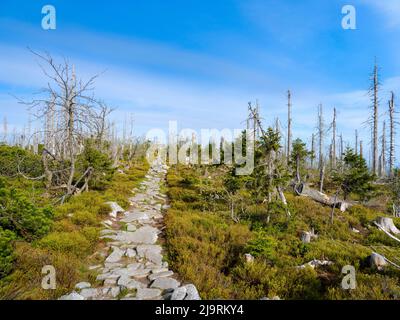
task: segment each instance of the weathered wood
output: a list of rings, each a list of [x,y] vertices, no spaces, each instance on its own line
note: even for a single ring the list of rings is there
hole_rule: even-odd
[[[327,206],[339,208],[342,212],[346,211],[351,205],[350,203],[345,201],[338,198],[337,198],[335,202],[335,197],[331,197],[317,190],[310,188],[306,185],[305,184],[301,184],[297,186],[295,186],[295,192],[300,196],[305,196],[310,198],[322,204]]]

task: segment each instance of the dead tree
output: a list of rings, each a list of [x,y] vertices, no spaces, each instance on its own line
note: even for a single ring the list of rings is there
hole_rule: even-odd
[[[48,79],[47,85],[41,92],[39,97],[28,102],[19,101],[29,106],[35,112],[35,116],[45,122],[44,128],[46,139],[45,151],[42,156],[42,163],[50,169],[49,160],[56,162],[56,167],[62,167],[63,174],[57,174],[57,179],[51,179],[51,189],[64,189],[65,193],[63,199],[77,192],[78,188],[75,181],[77,156],[82,152],[85,139],[92,137],[97,130],[101,121],[104,126],[105,118],[100,110],[104,110],[99,102],[94,98],[93,87],[97,74],[86,81],[77,80],[74,67],[66,59],[61,63],[57,63],[48,53],[42,54],[32,51],[42,64],[39,64],[44,74]],[[78,181],[88,177],[91,172],[88,168]],[[50,179],[48,173],[46,179]]]
[[[372,118],[372,128],[373,132],[372,137],[372,170],[377,176],[378,174],[379,159],[378,152],[378,126],[379,112],[379,103],[378,92],[380,83],[379,82],[378,66],[376,62],[375,63],[374,68],[372,76],[372,84],[369,91],[373,105],[372,106],[373,111]]]
[[[322,105],[323,104],[320,104],[318,108],[318,130],[319,158],[319,163],[318,167],[320,174],[320,192],[322,192],[323,187],[323,183],[325,172],[324,156],[323,151],[324,128],[323,112]]]
[[[312,170],[314,167],[315,151],[315,135],[313,132],[311,139],[311,149],[310,164]]]
[[[287,130],[287,164],[289,164],[290,160],[291,153],[292,137],[292,119],[291,112],[292,114],[291,107],[292,109],[291,98],[291,93],[289,89],[287,93],[288,105],[287,103],[288,111]]]
[[[385,176],[386,172],[386,123],[387,122],[383,121],[382,130],[381,142],[382,144],[381,148],[380,167],[380,177]]]
[[[390,132],[389,151],[389,172],[391,178],[393,175],[394,170],[395,152],[395,109],[394,98],[394,94],[395,93],[391,92],[391,98],[389,102],[389,117],[390,125],[389,123],[390,128]]]
[[[336,108],[334,108],[334,111],[332,125],[332,155],[331,164],[333,169],[337,168],[336,167],[336,127],[337,115]]]

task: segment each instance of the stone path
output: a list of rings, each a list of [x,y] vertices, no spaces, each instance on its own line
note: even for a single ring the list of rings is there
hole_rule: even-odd
[[[158,161],[153,163],[145,179],[135,191],[135,195],[130,199],[131,208],[125,211],[115,203],[109,203],[112,211],[108,220],[103,222],[105,228],[101,232],[101,238],[110,240],[107,247],[100,253],[105,259],[103,264],[89,267],[90,269],[98,271],[96,284],[91,284],[87,282],[81,282],[77,284],[73,292],[60,298],[62,300],[108,300],[112,299],[131,300],[199,300],[199,295],[195,286],[191,284],[182,285],[169,268],[167,263],[163,258],[163,250],[158,241],[159,236],[163,227],[163,211],[168,208],[166,201],[166,195],[160,192],[160,186],[165,179],[167,166]]]

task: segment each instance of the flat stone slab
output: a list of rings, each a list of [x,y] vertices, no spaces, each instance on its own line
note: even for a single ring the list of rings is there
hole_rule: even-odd
[[[156,243],[158,236],[158,229],[145,225],[147,226],[140,227],[137,231],[133,232],[123,232],[125,231],[120,232],[116,235],[115,240],[127,243],[148,244],[152,244]]]
[[[86,300],[84,299],[86,298],[74,291],[69,294],[65,295],[64,295],[59,298],[59,300]]]
[[[83,289],[80,291],[80,295],[87,299],[97,297],[99,294],[99,290],[94,288],[85,288],[87,289]]]
[[[163,271],[165,272],[153,273],[147,277],[151,281],[155,280],[159,278],[168,277],[172,276],[174,274],[173,271]]]
[[[161,296],[161,290],[152,288],[140,288],[137,290],[136,297],[138,299],[153,299],[157,298]]]
[[[105,262],[113,263],[116,262],[120,261],[123,256],[125,252],[117,247],[113,247],[113,252],[106,258]]]
[[[172,278],[164,277],[161,278],[158,278],[153,281],[150,287],[153,288],[158,288],[163,290],[170,289],[174,289],[180,286],[180,282]]]
[[[75,288],[79,290],[87,288],[90,288],[91,286],[92,285],[88,282],[80,282],[76,284],[75,287]]]
[[[137,221],[146,220],[150,219],[149,218],[149,216],[145,213],[147,212],[138,211],[135,211],[131,212],[127,212],[125,213],[125,217],[120,221],[124,222],[129,223]]]
[[[160,254],[162,250],[162,247],[159,245],[154,245],[144,244],[142,245],[137,245],[136,250],[139,257],[145,257],[145,256],[147,252],[151,252]]]
[[[109,214],[111,217],[116,218],[118,213],[124,212],[124,209],[117,204],[119,203],[113,202],[106,202],[107,205],[109,205],[112,211]]]
[[[196,287],[192,284],[189,284],[184,286],[186,289],[187,294],[184,300],[201,300],[201,299]]]
[[[186,287],[177,287],[173,292],[170,298],[170,300],[184,300],[184,299],[186,296],[187,292]]]

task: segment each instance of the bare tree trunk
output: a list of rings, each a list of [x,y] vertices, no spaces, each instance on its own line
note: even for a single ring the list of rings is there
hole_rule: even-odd
[[[291,93],[289,89],[287,93],[288,103],[288,120],[287,127],[288,125],[287,132],[287,164],[289,164],[291,154],[292,136],[292,132],[291,128],[292,126],[291,107],[292,107],[291,100]]]
[[[386,124],[384,120],[382,130],[382,141],[381,160],[381,170],[380,174],[381,176],[385,176],[386,174]]]
[[[361,139],[360,144],[360,149],[359,153],[361,158],[363,158],[363,142]]]
[[[373,75],[373,86],[372,91],[373,97],[373,145],[372,143],[373,148],[373,152],[372,167],[373,173],[377,174],[378,176],[378,164],[379,166],[378,159],[378,116],[379,118],[378,109],[379,108],[378,93],[379,82],[378,75],[378,67],[376,63],[375,63]]]
[[[311,147],[311,167],[313,170],[314,166],[315,152],[315,135],[313,132],[312,136]]]
[[[332,225],[334,221],[334,211],[336,207],[338,195],[339,193],[339,189],[338,189],[335,194],[332,208],[331,211],[330,221]]]
[[[332,162],[332,168],[335,169],[336,167],[336,127],[337,115],[336,108],[334,108],[334,113],[332,125],[333,132],[332,135],[332,159],[331,164]]]
[[[323,163],[320,171],[319,191],[322,193],[323,192],[323,188],[325,175],[325,166]]]
[[[394,116],[395,112],[394,99],[394,94],[395,93],[391,92],[391,99],[389,102],[389,109],[390,129],[390,137],[389,158],[389,173],[390,177],[393,177],[394,166],[395,154],[395,123]]]

